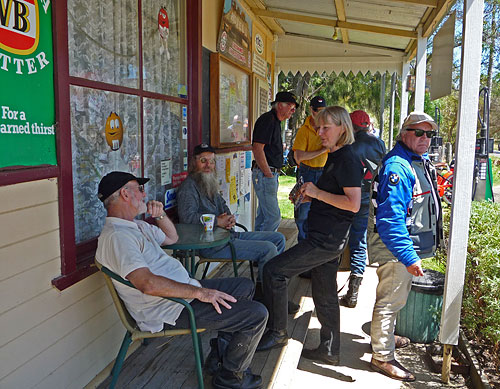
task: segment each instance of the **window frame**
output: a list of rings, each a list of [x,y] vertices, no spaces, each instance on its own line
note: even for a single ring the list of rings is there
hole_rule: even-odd
[[[143,81],[141,76],[139,87],[136,89],[70,76],[69,71],[68,38],[68,22],[67,1],[63,0],[51,9],[53,13],[54,77],[55,87],[57,166],[30,167],[23,169],[3,169],[0,173],[0,186],[48,178],[57,177],[58,182],[61,266],[61,275],[51,281],[58,290],[65,289],[97,271],[93,263],[97,242],[97,238],[76,245],[75,238],[71,141],[70,86],[73,85],[135,95],[141,98],[140,106],[141,116],[143,111],[143,98],[151,98],[185,104],[188,108],[188,126],[189,130],[188,149],[190,153],[201,138],[201,0],[186,0],[186,20],[191,22],[186,24],[186,43],[188,99],[164,95],[143,90]],[[138,0],[139,55],[139,74],[143,75],[142,50],[142,1]],[[143,120],[141,120],[140,129],[142,136],[143,130]],[[141,151],[145,148],[141,136]],[[144,158],[141,153],[141,165]]]

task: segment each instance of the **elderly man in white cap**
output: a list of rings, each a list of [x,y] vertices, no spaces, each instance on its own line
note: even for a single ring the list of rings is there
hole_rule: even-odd
[[[441,240],[441,206],[435,183],[435,172],[426,155],[432,137],[436,135],[437,125],[430,116],[422,112],[412,112],[405,120],[395,146],[383,160],[373,181],[368,228],[368,255],[370,262],[379,262],[377,273],[379,279],[371,327],[371,340],[373,353],[371,363],[372,369],[399,380],[406,381],[415,381],[415,376],[395,360],[395,348],[409,345],[409,339],[400,337],[394,335],[395,322],[398,311],[405,306],[411,287],[413,276],[424,276],[420,259],[433,256]]]

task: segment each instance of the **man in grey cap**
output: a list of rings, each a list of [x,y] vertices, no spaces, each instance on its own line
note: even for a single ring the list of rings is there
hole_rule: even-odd
[[[193,157],[190,162],[189,175],[180,186],[177,194],[179,222],[190,224],[199,224],[201,214],[215,214],[215,226],[226,229],[231,231],[231,239],[237,258],[250,260],[258,263],[259,273],[259,280],[261,280],[263,267],[267,261],[284,251],[286,241],[284,236],[280,232],[268,231],[237,232],[232,229],[236,223],[236,218],[231,212],[219,191],[215,168],[215,150],[207,144],[200,144],[194,148]],[[232,255],[232,250],[229,243],[223,246],[199,250],[201,255],[208,258],[225,258],[230,259]]]
[[[394,332],[397,313],[405,304],[411,288],[412,278],[424,275],[421,264],[421,259],[433,256],[442,239],[441,220],[441,206],[436,187],[436,174],[426,154],[432,137],[436,135],[437,125],[430,116],[422,112],[412,112],[404,121],[395,146],[384,158],[372,182],[372,192],[368,225],[368,256],[371,263],[378,262],[377,274],[379,279],[371,326],[372,361],[371,368],[394,379],[405,381],[415,381],[415,376],[395,360],[395,348],[407,346],[410,339],[395,336]]]
[[[279,225],[281,221],[281,215],[277,197],[279,172],[283,165],[283,145],[281,133],[281,121],[289,119],[295,111],[297,104],[295,97],[291,92],[277,92],[275,100],[271,104],[272,108],[270,111],[263,114],[258,118],[254,126],[252,141],[253,141],[252,148],[255,160],[252,167],[252,179],[258,202],[257,212],[254,229],[256,231],[277,231]]]
[[[261,304],[252,300],[254,286],[251,280],[244,278],[229,278],[202,280],[193,279],[178,260],[168,255],[162,250],[161,245],[176,243],[178,237],[175,227],[166,215],[162,203],[153,199],[145,203],[146,195],[144,185],[150,179],[138,177],[126,172],[114,171],[103,177],[98,188],[98,196],[107,211],[106,221],[98,240],[96,255],[97,261],[133,284],[135,289],[112,281],[119,295],[142,331],[158,332],[168,325],[180,328],[189,328],[189,318],[183,305],[162,297],[178,297],[188,300],[194,311],[198,327],[218,331],[218,337],[211,344],[212,350],[205,364],[206,372],[213,375],[213,388],[239,388],[256,389],[262,387],[262,377],[251,373],[249,366],[264,330],[268,315],[266,308]],[[134,218],[147,212],[156,220],[156,226]]]

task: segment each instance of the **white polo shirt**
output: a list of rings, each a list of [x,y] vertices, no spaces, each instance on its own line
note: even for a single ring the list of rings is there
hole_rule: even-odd
[[[191,278],[186,270],[178,260],[166,254],[160,246],[164,241],[166,236],[162,230],[143,221],[136,220],[132,221],[114,217],[107,217],[102,232],[98,239],[98,245],[96,253],[97,261],[125,279],[133,271],[140,268],[147,267],[153,273],[181,283],[185,283],[197,286],[202,286],[197,280]],[[162,330],[165,323],[174,325],[184,306],[164,298],[148,295],[113,280],[117,292],[124,302],[130,314],[136,321],[140,329],[144,331],[157,332]]]

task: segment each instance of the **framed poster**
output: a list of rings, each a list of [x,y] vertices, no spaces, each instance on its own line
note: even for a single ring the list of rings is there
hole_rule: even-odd
[[[253,121],[254,123],[262,114],[270,110],[270,104],[271,100],[269,99],[270,93],[269,87],[267,81],[256,75],[254,75],[254,105],[253,114],[254,112]]]
[[[251,113],[251,75],[249,71],[233,63],[216,53],[212,53],[210,60],[210,87],[211,91],[210,96],[211,116],[211,145],[214,147],[228,147],[236,145],[250,144],[251,138],[249,120]]]

